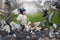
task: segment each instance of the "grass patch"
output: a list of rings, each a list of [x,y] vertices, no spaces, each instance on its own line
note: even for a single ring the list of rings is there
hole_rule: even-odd
[[[38,14],[28,15],[28,17],[32,23],[45,20],[45,18],[41,16],[44,14],[40,13],[36,13]]]
[[[46,21],[46,18],[41,16],[44,15],[40,12],[32,15],[28,15],[29,20],[33,23],[35,22],[42,21]],[[60,27],[60,16],[59,18],[60,12],[58,12],[56,11],[52,20],[52,22],[58,24]],[[14,17],[13,21],[17,23],[17,20],[16,19],[18,15],[14,14],[11,15]],[[1,16],[1,19],[4,19],[4,16]],[[48,29],[50,27],[48,23],[47,25]]]
[[[59,18],[60,13],[56,11],[54,16],[52,20],[52,22],[56,23],[56,24],[60,25],[60,16]]]

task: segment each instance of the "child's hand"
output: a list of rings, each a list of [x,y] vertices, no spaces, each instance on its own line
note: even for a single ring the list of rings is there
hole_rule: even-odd
[[[29,26],[31,23],[31,21],[29,21],[28,24]]]

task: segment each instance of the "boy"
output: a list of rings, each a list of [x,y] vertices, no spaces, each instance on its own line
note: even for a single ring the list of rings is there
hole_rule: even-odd
[[[28,19],[27,16],[26,10],[24,8],[20,8],[19,10],[20,14],[18,15],[17,20],[20,24],[22,27],[22,29],[25,29],[25,27],[27,24]]]

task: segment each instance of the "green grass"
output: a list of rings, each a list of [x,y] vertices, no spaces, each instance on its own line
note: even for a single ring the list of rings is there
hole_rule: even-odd
[[[32,15],[28,15],[29,20],[33,23],[35,22],[42,21],[46,21],[46,18],[41,16],[44,15],[40,12]],[[60,12],[58,12],[56,11],[54,16],[52,20],[52,22],[58,24],[60,27],[60,19],[58,15],[60,15]],[[18,15],[13,14],[11,15],[15,18],[14,19],[13,21],[17,23],[17,20],[16,19]],[[4,19],[3,15],[2,17],[1,15],[2,19]],[[47,23],[47,27],[51,27],[48,25]]]
[[[60,25],[60,16],[59,18],[60,13],[56,11],[54,16],[52,20],[52,22],[56,23],[56,24]]]
[[[36,13],[38,14],[28,15],[28,17],[32,23],[45,20],[45,18],[41,16],[44,14],[40,13]]]

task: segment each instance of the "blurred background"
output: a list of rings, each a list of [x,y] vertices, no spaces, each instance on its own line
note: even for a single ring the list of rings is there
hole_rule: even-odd
[[[41,7],[42,9],[42,5],[43,6],[48,9],[49,9],[51,5],[53,2],[57,2],[57,0],[9,0],[11,3],[12,7],[14,7],[14,9],[21,8],[19,7],[24,7],[27,11],[29,13],[37,13],[38,11],[42,11]],[[5,0],[0,0],[0,8],[4,8],[4,4]]]

